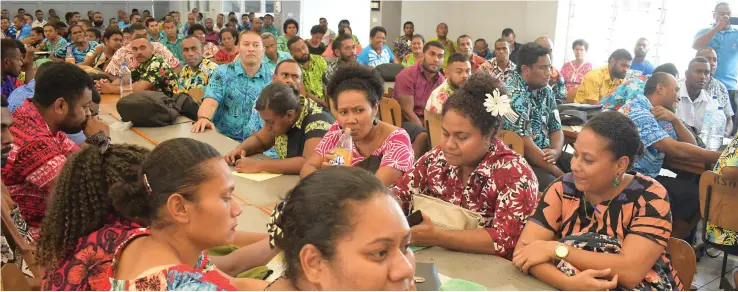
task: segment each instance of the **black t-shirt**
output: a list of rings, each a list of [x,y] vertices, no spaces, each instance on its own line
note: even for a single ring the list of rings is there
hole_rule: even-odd
[[[335,121],[335,118],[327,111],[314,101],[303,97],[301,97],[302,108],[298,119],[293,127],[289,129],[286,134],[276,137],[274,147],[277,153],[279,159],[282,159],[302,156],[304,149],[304,145],[306,141],[312,138],[322,138],[327,132]]]

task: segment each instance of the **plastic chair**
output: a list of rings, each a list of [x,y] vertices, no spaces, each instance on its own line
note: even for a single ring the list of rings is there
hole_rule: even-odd
[[[379,105],[379,110],[380,120],[387,123],[391,124],[397,127],[402,127],[402,116],[401,109],[399,103],[395,99],[389,98],[381,98]]]
[[[682,239],[674,238],[669,238],[667,249],[671,257],[671,262],[679,277],[685,289],[689,289],[696,273],[696,258],[694,250],[691,245]]]
[[[700,210],[702,218],[705,219],[705,230],[707,230],[707,222],[724,229],[738,231],[738,212],[734,211],[738,209],[738,181],[727,179],[711,171],[706,171],[701,175],[699,187]],[[730,281],[726,278],[728,255],[738,255],[738,246],[721,245],[712,242],[707,239],[706,231],[702,233],[703,242],[707,245],[723,252],[723,258],[720,283],[719,288],[726,290],[734,290],[735,288],[731,286]]]
[[[511,131],[505,130],[500,130],[497,135],[498,139],[502,140],[504,144],[520,155],[524,157],[524,144],[522,138],[517,134]]]
[[[441,121],[442,117],[440,114],[431,112],[425,109],[424,120],[425,126],[428,131],[429,140],[429,145],[434,148],[441,144],[442,140],[442,134]]]

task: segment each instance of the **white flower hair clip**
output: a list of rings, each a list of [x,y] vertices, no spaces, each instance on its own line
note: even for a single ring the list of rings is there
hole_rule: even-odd
[[[499,116],[503,116],[512,122],[514,122],[518,119],[518,115],[514,111],[511,106],[510,102],[510,98],[506,95],[501,95],[499,89],[495,89],[492,94],[486,94],[486,98],[484,104],[487,112],[496,117]]]

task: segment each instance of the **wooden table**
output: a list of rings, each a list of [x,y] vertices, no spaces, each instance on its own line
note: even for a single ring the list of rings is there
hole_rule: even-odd
[[[438,272],[448,277],[462,279],[476,283],[484,286],[489,290],[529,291],[538,290],[555,290],[555,289],[532,277],[521,272],[509,261],[503,258],[496,256],[456,252],[437,247],[433,247],[415,252],[416,263],[435,263]]]

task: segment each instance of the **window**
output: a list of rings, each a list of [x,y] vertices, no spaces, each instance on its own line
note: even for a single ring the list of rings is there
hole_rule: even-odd
[[[271,0],[250,0],[242,1],[224,0],[222,5],[223,9],[223,13],[233,12],[239,15],[246,13],[253,12],[260,16],[267,13],[274,13],[276,4],[277,1]]]
[[[261,13],[262,11],[262,1],[258,0],[254,1],[244,1],[244,5],[245,9],[243,11],[248,13],[249,12]]]

